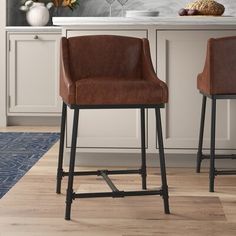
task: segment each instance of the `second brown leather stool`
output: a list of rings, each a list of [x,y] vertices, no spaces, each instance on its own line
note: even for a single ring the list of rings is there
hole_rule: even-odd
[[[197,82],[197,87],[203,96],[202,104],[201,121],[199,139],[199,143],[197,157],[197,167],[196,171],[199,173],[200,172],[201,162],[204,159],[210,158],[209,185],[209,191],[214,193],[214,181],[216,175],[227,175],[236,174],[236,170],[217,170],[215,167],[215,159],[222,159],[226,158],[235,159],[235,155],[215,155],[215,141],[216,119],[216,101],[219,99],[236,99],[236,37],[223,37],[225,38],[209,39],[208,41],[207,48],[207,52],[205,64],[204,69],[202,73],[198,75]],[[206,98],[210,98],[212,103],[211,112],[211,128],[210,155],[203,155],[202,150],[203,143],[204,125],[206,105]]]

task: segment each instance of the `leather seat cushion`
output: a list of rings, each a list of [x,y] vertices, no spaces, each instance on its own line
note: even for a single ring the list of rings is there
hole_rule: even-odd
[[[119,79],[115,80],[110,78],[87,78],[76,81],[76,96],[75,100],[77,105],[119,105],[154,104],[158,104],[167,102],[168,98],[168,93],[166,85],[162,82],[151,80],[125,80]]]

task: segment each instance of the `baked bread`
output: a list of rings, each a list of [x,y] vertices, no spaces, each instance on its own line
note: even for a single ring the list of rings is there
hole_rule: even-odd
[[[224,13],[225,7],[221,4],[213,0],[198,0],[192,3],[187,4],[186,8],[189,9],[194,9],[198,11],[199,13],[199,15],[207,15],[220,16]]]

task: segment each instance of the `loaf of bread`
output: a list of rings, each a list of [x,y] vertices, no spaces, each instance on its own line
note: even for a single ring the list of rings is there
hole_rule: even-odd
[[[225,7],[221,4],[213,0],[198,0],[192,3],[187,4],[186,9],[194,9],[198,11],[199,13],[199,15],[207,15],[220,16],[224,13]]]

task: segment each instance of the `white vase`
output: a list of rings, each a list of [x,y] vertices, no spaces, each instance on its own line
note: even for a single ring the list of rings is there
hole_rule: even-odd
[[[26,15],[27,22],[32,26],[43,26],[47,24],[49,20],[49,11],[45,5],[46,4],[42,3],[34,2],[33,4],[27,12]]]

